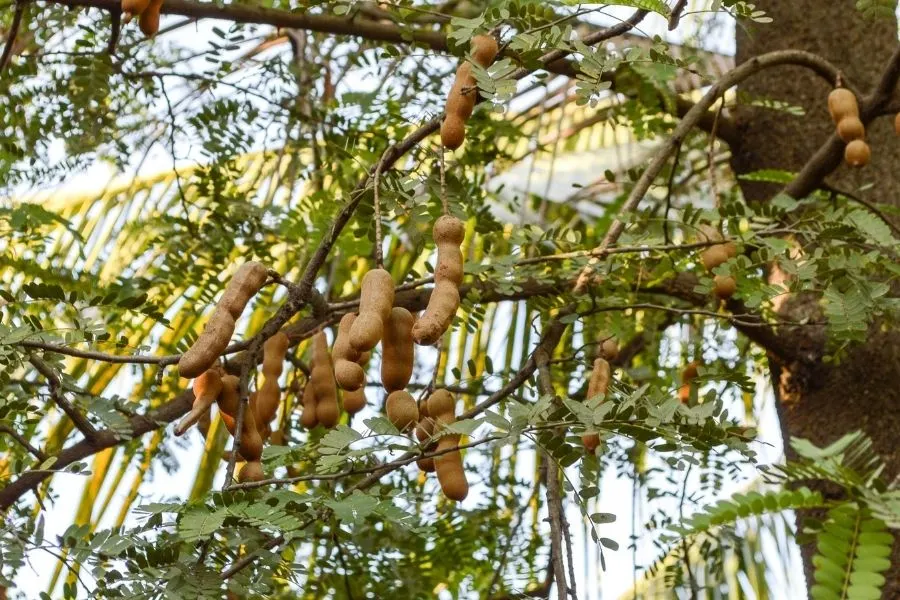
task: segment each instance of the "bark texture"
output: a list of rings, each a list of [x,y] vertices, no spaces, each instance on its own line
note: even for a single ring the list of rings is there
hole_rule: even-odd
[[[874,327],[866,343],[851,348],[839,366],[822,362],[826,337],[823,331],[808,327],[785,333],[803,352],[805,360],[782,364],[772,361],[772,373],[786,437],[803,437],[823,446],[858,428],[868,433],[887,465],[885,476],[889,481],[900,472],[900,331]],[[855,0],[759,0],[755,3],[775,20],[770,24],[751,25],[747,30],[737,29],[737,64],[768,51],[791,48],[812,51],[835,63],[862,94],[870,94],[898,42],[896,21],[864,19],[855,9]],[[834,131],[825,102],[830,89],[821,79],[800,68],[786,67],[767,71],[741,85],[741,105],[735,113],[741,142],[733,148],[732,166],[737,174],[765,168],[798,171]],[[862,196],[872,202],[900,205],[900,147],[890,119],[880,118],[867,127],[867,138],[874,156],[867,168],[854,170],[842,165],[826,182],[833,187]],[[895,537],[894,551],[883,598],[900,599],[900,544]],[[794,297],[780,308],[792,320],[819,310],[815,300]],[[777,189],[763,184],[741,183],[747,201],[767,201]],[[802,107],[804,117],[746,105],[750,100],[764,100]],[[803,548],[808,581],[811,585],[811,558],[814,547]],[[860,191],[859,187],[872,182],[872,188]]]

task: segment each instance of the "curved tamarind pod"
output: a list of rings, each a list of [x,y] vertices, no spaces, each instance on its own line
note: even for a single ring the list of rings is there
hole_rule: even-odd
[[[310,429],[314,428],[318,425],[317,412],[317,404],[313,385],[309,380],[304,387],[301,404],[303,408],[300,419],[301,425],[305,428]]]
[[[419,421],[416,427],[415,432],[417,440],[421,443],[431,438],[434,432],[434,421],[431,419],[427,410],[427,399],[419,404]],[[416,463],[420,470],[431,473],[435,471],[434,458],[431,457],[417,459]],[[433,450],[437,444],[433,443],[426,447],[427,452]]]
[[[428,415],[438,424],[445,424],[452,423],[455,419],[455,407],[456,403],[451,393],[447,389],[439,388],[433,391],[428,397],[426,409]]]
[[[153,37],[158,32],[159,28],[160,17],[163,0],[150,0],[149,4],[145,10],[140,13],[139,20],[139,26],[141,31],[148,37]]]
[[[206,371],[195,379],[192,387],[195,395],[191,411],[185,415],[175,428],[175,436],[181,436],[192,426],[199,421],[217,399],[223,389],[221,371],[215,368]]]
[[[350,330],[357,317],[356,314],[348,313],[342,317],[338,327],[333,348],[333,354],[335,374],[335,379],[342,390],[352,391],[360,389],[365,382],[365,372],[360,364],[361,354],[350,344]]]
[[[336,387],[334,379],[334,373],[327,343],[327,339],[324,332],[318,332],[313,339],[313,356],[310,380],[316,399],[316,417],[318,424],[330,429],[336,425],[340,417],[340,409],[338,404]]]
[[[424,314],[415,324],[412,331],[413,338],[419,345],[429,345],[435,343],[451,324],[460,303],[460,298],[458,289],[463,277],[463,259],[460,249],[465,233],[465,226],[461,220],[445,214],[436,221],[433,230],[433,238],[437,247],[437,258],[435,270],[435,285]]]
[[[371,350],[382,339],[385,323],[389,318],[394,298],[394,284],[389,272],[380,268],[369,270],[364,276],[361,287],[359,314],[352,324],[350,330],[350,343],[356,351],[363,352]]]
[[[402,432],[407,430],[416,424],[419,417],[417,404],[410,394],[404,390],[398,390],[390,393],[387,398],[385,408],[387,417],[390,422],[396,426],[398,430]]]
[[[236,418],[240,400],[240,381],[239,377],[229,374],[222,377],[222,389],[220,394],[216,400],[220,411],[224,417]]]
[[[414,317],[407,309],[400,307],[394,307],[391,311],[389,319],[386,325],[382,342],[382,358],[381,373],[383,386],[389,393],[405,389],[412,375],[414,360],[414,346],[412,336],[412,330],[414,323]]]
[[[448,95],[447,102],[445,106],[445,114],[448,116],[452,115],[464,122],[470,118],[474,110],[477,98],[477,82],[472,72],[471,64],[467,63],[463,63],[457,69],[453,87]]]
[[[266,478],[260,462],[258,461],[249,461],[244,464],[239,473],[238,478],[239,483],[254,482],[261,481]]]
[[[472,57],[477,64],[483,68],[487,68],[494,60],[499,52],[499,45],[497,41],[493,36],[487,35],[477,35],[472,38],[470,42]]]
[[[849,90],[845,88],[836,88],[829,93],[828,100],[828,109],[834,123],[837,124],[845,118],[849,116],[859,118],[859,110],[857,100],[854,94]]]
[[[681,385],[678,392],[680,401],[686,404],[689,402],[691,394],[692,382],[698,375],[699,361],[693,361],[684,367],[681,374]]]
[[[233,334],[236,320],[242,313],[248,301],[264,285],[267,275],[267,269],[260,263],[251,261],[242,265],[233,276],[204,329],[192,346],[181,357],[178,363],[179,374],[186,378],[196,377],[211,367],[228,345]]]
[[[290,342],[289,337],[283,332],[279,332],[267,339],[263,346],[263,363],[262,368],[265,380],[259,390],[255,410],[256,421],[261,425],[267,424],[274,418],[281,401],[281,389],[277,381],[283,370],[283,364]]]
[[[455,501],[461,501],[465,499],[468,493],[468,484],[460,452],[457,450],[438,455],[433,458],[436,474],[443,493],[448,498]],[[451,434],[438,439],[436,450],[438,452],[458,447],[460,438],[459,434]]]

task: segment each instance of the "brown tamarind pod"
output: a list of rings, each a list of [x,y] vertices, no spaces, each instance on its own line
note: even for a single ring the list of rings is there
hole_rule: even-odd
[[[608,360],[613,361],[617,359],[619,354],[619,347],[614,337],[609,337],[601,343],[600,353],[602,357]]]
[[[343,407],[346,412],[351,415],[355,414],[363,409],[367,405],[367,400],[364,388],[360,387],[359,389],[347,391],[343,391]]]
[[[216,399],[219,409],[223,416],[235,418],[239,407],[240,397],[240,380],[237,376],[228,374],[221,377],[222,385],[222,389],[220,394]]]
[[[900,136],[900,113],[898,113],[895,117],[894,123],[895,133]]]
[[[468,494],[468,485],[460,454],[458,450],[447,452],[434,457],[434,465],[442,491],[447,498],[457,501],[462,501]],[[450,392],[445,389],[436,389],[429,397],[427,403],[427,412],[434,421],[436,432],[455,421],[455,400]],[[437,443],[436,453],[458,447],[460,436],[455,434],[440,437]]]
[[[465,139],[465,124],[463,120],[455,115],[449,115],[442,121],[440,132],[442,145],[446,148],[454,150],[460,147],[463,143]]]
[[[448,96],[447,102],[445,106],[445,114],[449,116],[452,115],[464,122],[469,119],[474,111],[477,98],[477,82],[472,72],[472,66],[468,63],[463,63],[457,68],[454,84]]]
[[[470,43],[473,61],[483,68],[486,68],[491,65],[499,52],[499,46],[498,42],[493,36],[487,35],[475,35],[472,39]]]
[[[313,429],[318,425],[317,412],[317,404],[313,385],[309,380],[304,387],[301,403],[302,409],[300,420],[302,426],[307,429]]]
[[[389,318],[394,298],[394,284],[389,272],[381,268],[369,270],[364,276],[361,285],[359,313],[350,328],[349,342],[357,352],[363,352],[371,350],[382,339],[385,323]]]
[[[122,0],[120,4],[122,14],[123,22],[127,24],[134,15],[139,15],[145,11],[150,4],[150,0]]]
[[[192,387],[195,396],[191,411],[185,415],[175,428],[175,436],[181,436],[207,413],[212,404],[215,403],[222,390],[222,377],[220,369],[212,368],[203,373],[195,379]]]
[[[828,99],[828,106],[829,112],[833,121],[836,125],[846,117],[859,117],[859,109],[856,97],[851,91],[845,88],[836,88],[830,92]]]
[[[281,403],[281,391],[278,380],[283,370],[283,364],[290,342],[288,336],[283,332],[279,332],[267,339],[263,346],[263,363],[262,367],[264,378],[263,385],[259,388],[255,409],[255,414],[258,424],[267,424],[274,418]]]
[[[244,464],[239,473],[238,480],[241,483],[261,481],[266,478],[260,461],[249,461]]]
[[[726,300],[732,297],[736,291],[736,282],[735,278],[729,275],[716,275],[714,279],[714,292],[717,297],[721,299]]]
[[[331,429],[338,423],[340,415],[333,369],[326,338],[325,333],[320,331],[313,338],[313,356],[310,380],[316,399],[316,417],[318,424]]]
[[[586,399],[590,399],[602,394],[606,396],[611,376],[611,369],[607,360],[603,358],[596,358],[594,362],[588,386]],[[595,433],[586,433],[582,435],[582,443],[589,452],[594,452],[600,442],[599,434]]]
[[[602,394],[603,396],[607,393],[609,384],[611,377],[611,369],[608,361],[603,358],[598,358],[594,360],[592,371],[588,384],[587,397],[589,399]]]
[[[468,493],[468,485],[460,451],[456,450],[434,456],[434,464],[437,477],[443,493],[448,498],[455,501],[461,501],[465,499]],[[439,438],[435,452],[439,452],[453,448],[458,448],[460,437],[457,433]]]
[[[400,307],[394,307],[391,311],[389,319],[386,325],[382,342],[382,360],[381,373],[383,386],[388,392],[392,392],[405,389],[412,375],[414,359],[414,345],[412,335],[412,330],[414,323],[414,317],[407,309]]]
[[[726,249],[720,244],[708,248],[701,252],[701,260],[705,268],[710,271],[714,269],[728,260],[728,254]]]
[[[404,390],[398,390],[390,393],[387,398],[385,408],[386,414],[389,421],[396,426],[399,431],[406,431],[415,425],[419,418],[418,407],[412,396]]]
[[[837,133],[842,140],[849,143],[854,140],[863,139],[865,136],[865,127],[858,117],[848,116],[841,120],[837,125]]]
[[[350,343],[350,332],[353,322],[358,318],[356,314],[349,313],[343,316],[338,326],[333,349],[333,355],[336,381],[343,390],[351,391],[360,389],[365,384],[365,371],[359,363],[361,355]]]
[[[435,285],[425,311],[413,327],[412,336],[415,342],[421,345],[430,345],[435,343],[450,326],[460,303],[459,288],[463,275],[463,259],[460,247],[464,238],[465,226],[459,219],[445,214],[437,220],[433,229],[433,237],[438,250],[435,271]]]
[[[140,13],[139,20],[139,29],[148,37],[153,37],[158,32],[162,5],[164,0],[150,0],[149,4],[145,10]]]
[[[681,402],[686,404],[689,402],[691,394],[692,382],[698,375],[699,361],[693,361],[684,367],[681,374],[681,385],[679,389],[679,398]]]
[[[178,364],[179,375],[186,378],[196,377],[211,367],[226,348],[234,332],[236,319],[239,318],[250,299],[255,295],[266,281],[267,271],[265,265],[251,260],[240,267],[230,281],[204,329],[193,344],[180,358]]]
[[[850,142],[845,148],[844,157],[847,164],[853,167],[862,167],[868,164],[871,156],[871,152],[867,143],[862,140],[857,139]]]
[[[416,427],[415,432],[417,440],[421,443],[430,439],[434,432],[434,421],[431,419],[427,410],[427,400],[423,400],[419,405],[419,421]],[[434,472],[435,468],[433,456],[425,458],[421,458],[416,461],[418,468],[424,472]],[[437,444],[431,443],[426,447],[426,451],[432,451]]]

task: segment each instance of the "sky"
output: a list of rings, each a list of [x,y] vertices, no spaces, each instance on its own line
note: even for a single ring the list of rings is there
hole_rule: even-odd
[[[576,547],[584,550],[575,556],[579,596],[585,600],[616,599],[632,587],[632,553],[626,549],[630,533],[632,484],[629,479],[609,474],[603,478],[596,511],[616,513],[616,523],[602,526],[603,535],[619,541],[622,548],[619,552],[606,551],[607,570],[601,571],[595,545],[585,540],[586,528],[573,526]],[[154,468],[152,477],[141,488],[140,497],[145,501],[186,496],[193,481],[183,473],[194,473],[202,452],[202,440],[192,431],[173,455],[182,468],[171,474],[160,468]],[[763,463],[778,461],[782,453],[780,433],[771,390],[763,378],[759,378],[754,402],[758,408],[760,440],[758,448]],[[45,514],[47,537],[59,534],[71,520],[75,501],[80,495],[84,479],[74,475],[57,475],[53,488],[64,497]],[[30,557],[30,568],[23,569],[17,580],[18,589],[30,599],[45,589],[56,560],[52,556],[36,554]],[[564,196],[574,183],[590,183],[604,167],[586,161],[582,163],[570,163],[572,168],[554,171],[554,178],[550,185],[550,194]],[[98,190],[113,174],[107,165],[97,164],[79,176],[73,177],[64,184],[67,190]],[[733,25],[723,18],[703,37],[707,48],[726,54],[733,54]],[[191,29],[190,36],[179,35],[179,44],[188,40],[199,49],[207,46],[212,38],[212,28],[223,24],[204,20]],[[166,152],[156,152],[143,164],[142,173],[153,173],[172,167],[171,158]],[[786,598],[802,597],[804,587],[802,571],[795,568],[792,576],[783,582]],[[649,35],[660,34],[674,41],[680,41],[669,33],[662,18],[650,17],[641,26],[641,31]],[[638,552],[638,564],[645,565],[657,555],[649,544],[642,544]],[[345,83],[343,91],[363,89],[371,86],[374,82],[350,77]],[[176,152],[184,165],[196,156],[191,147],[177,147]],[[498,335],[491,353],[499,361],[504,353],[505,339]],[[583,523],[580,512],[570,505],[567,514],[573,524]],[[126,491],[124,485],[113,493],[112,506],[120,505]],[[736,481],[722,492],[728,494],[743,488],[747,481]],[[671,356],[677,356],[680,342],[675,332],[671,340]],[[533,471],[527,461],[521,461],[518,466],[524,478]],[[538,160],[535,173],[550,173],[547,162]],[[629,9],[613,9],[609,12],[620,19],[630,14]],[[108,527],[117,511],[112,510],[106,519],[99,523],[99,528]],[[474,493],[465,501],[464,507],[479,503],[479,494]],[[224,480],[223,468],[218,473],[214,487],[220,488]],[[508,175],[513,179],[527,177],[529,169]],[[743,410],[735,398],[731,413],[741,414]],[[133,464],[123,481],[129,481],[137,466]],[[124,374],[120,383],[126,390],[130,375]],[[375,414],[371,404],[362,418]],[[162,26],[176,20],[164,16]],[[415,473],[413,465],[407,472],[413,477]],[[537,190],[544,186],[538,176]],[[108,490],[104,488],[99,497],[104,497]],[[753,473],[747,472],[748,481],[753,478]],[[690,32],[689,22],[682,27]],[[128,522],[136,523],[133,515]]]

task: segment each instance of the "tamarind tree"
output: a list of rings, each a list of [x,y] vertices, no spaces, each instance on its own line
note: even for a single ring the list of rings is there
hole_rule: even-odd
[[[900,231],[899,44],[895,1],[629,0],[584,5],[563,0],[210,2],[198,0],[13,0],[2,7],[0,71],[0,460],[0,588],[5,597],[206,598],[622,598],[900,598],[900,331],[897,326]]]

